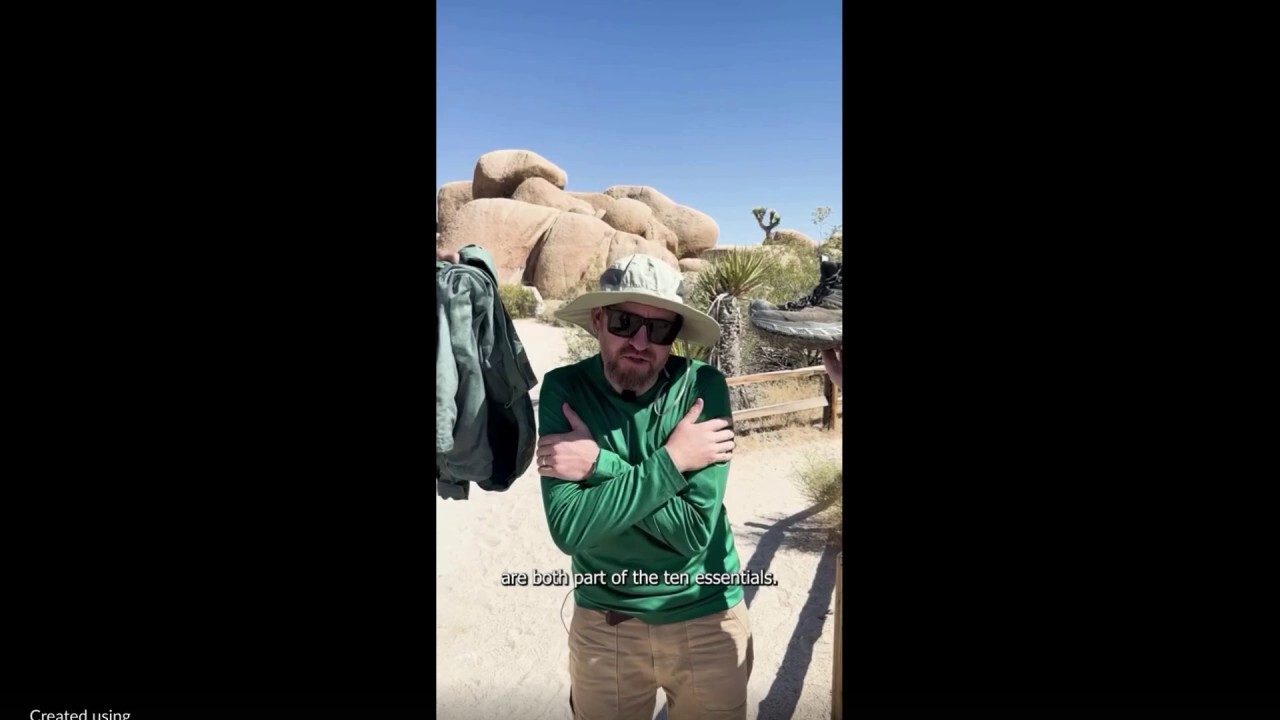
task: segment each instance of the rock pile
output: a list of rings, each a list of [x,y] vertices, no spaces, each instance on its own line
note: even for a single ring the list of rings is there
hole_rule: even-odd
[[[437,195],[437,250],[453,252],[469,244],[481,245],[490,252],[499,270],[499,282],[534,286],[547,298],[560,298],[594,283],[607,266],[620,256],[639,252],[659,257],[674,268],[682,270],[680,259],[695,258],[716,246],[720,228],[710,216],[676,202],[649,186],[621,185],[608,188],[602,193],[566,192],[567,173],[546,158],[528,150],[500,150],[484,154],[476,164],[472,180],[443,184]]]

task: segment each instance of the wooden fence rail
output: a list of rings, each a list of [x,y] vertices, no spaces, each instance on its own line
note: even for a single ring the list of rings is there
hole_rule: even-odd
[[[733,412],[734,421],[752,419],[821,408],[823,412],[822,425],[825,430],[839,430],[840,405],[842,401],[841,393],[837,390],[822,366],[737,376],[725,379],[730,387],[821,375],[823,380],[823,392],[822,396],[752,408],[746,408]]]

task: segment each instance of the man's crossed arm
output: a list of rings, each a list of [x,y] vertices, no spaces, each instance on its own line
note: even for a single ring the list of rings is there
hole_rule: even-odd
[[[699,384],[699,397],[663,447],[638,464],[629,464],[616,454],[598,446],[585,425],[552,384],[544,384],[540,405],[542,435],[537,453],[547,519],[555,543],[566,555],[594,546],[634,526],[687,557],[705,549],[714,530],[714,520],[723,502],[733,445],[728,390],[723,378],[717,373]],[[712,418],[699,422],[700,416]]]

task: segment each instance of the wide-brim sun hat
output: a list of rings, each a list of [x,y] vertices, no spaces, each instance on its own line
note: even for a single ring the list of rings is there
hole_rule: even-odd
[[[683,324],[677,338],[689,343],[706,347],[713,347],[720,337],[721,327],[712,317],[684,303],[684,280],[679,272],[657,258],[641,254],[634,254],[620,258],[601,275],[598,290],[585,293],[561,307],[554,313],[557,318],[583,328],[594,335],[591,319],[593,309],[629,302],[651,306],[674,312],[683,317]]]

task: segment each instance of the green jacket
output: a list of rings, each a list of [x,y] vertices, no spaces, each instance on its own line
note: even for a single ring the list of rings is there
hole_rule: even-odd
[[[528,392],[538,383],[510,317],[498,296],[495,266],[489,253],[475,244],[460,250],[460,264],[437,261],[436,307],[438,326],[436,341],[436,464],[438,493],[442,498],[466,500],[471,482],[488,491],[505,491],[529,467],[535,454],[537,437],[533,404]]]

